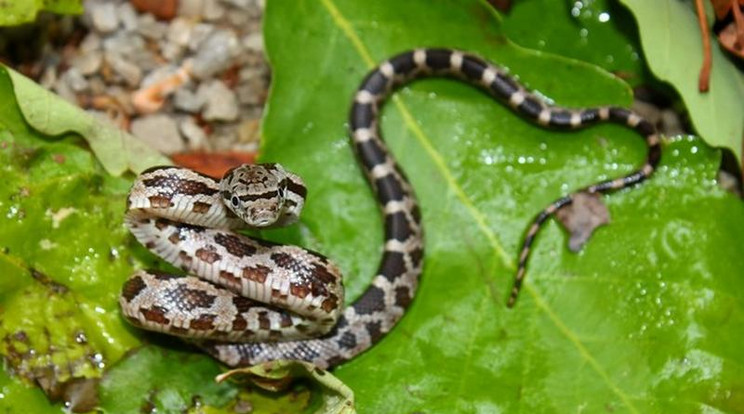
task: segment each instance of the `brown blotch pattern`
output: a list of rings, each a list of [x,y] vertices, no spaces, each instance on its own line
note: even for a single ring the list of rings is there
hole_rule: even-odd
[[[170,320],[165,317],[166,309],[158,306],[154,306],[150,308],[141,308],[140,312],[143,316],[145,320],[156,323],[162,325],[170,324]]]
[[[232,302],[235,307],[239,313],[243,313],[247,312],[254,306],[255,302],[248,298],[241,296],[234,296]]]
[[[330,297],[326,299],[322,302],[321,307],[324,311],[329,312],[329,313],[338,306],[338,297],[335,295],[331,295]]]
[[[240,280],[237,276],[230,272],[229,271],[221,270],[219,274],[219,278],[222,279],[226,281],[225,283],[229,286],[239,286],[240,284]]]
[[[290,283],[290,291],[294,297],[305,298],[310,292],[310,290],[306,285],[294,283]]]
[[[222,246],[230,253],[236,256],[242,257],[254,255],[257,250],[254,246],[244,242],[240,237],[223,233],[219,233],[214,236],[215,243],[216,243]]]
[[[190,267],[193,261],[193,258],[186,251],[180,250],[178,256],[184,266],[189,267]]]
[[[159,219],[161,218],[157,219],[156,219],[154,224],[157,229],[162,230],[165,228],[167,228],[171,223],[171,222],[165,219]]]
[[[207,247],[197,249],[195,252],[195,256],[206,263],[211,264],[221,259],[221,257],[215,250],[214,246],[205,246]]]
[[[236,315],[232,323],[232,329],[235,331],[242,331],[246,330],[247,326],[247,322],[246,319],[239,315]]]
[[[177,230],[176,229],[168,238],[168,239],[171,243],[175,245],[179,243],[182,239],[179,231]]]
[[[286,314],[281,314],[281,317],[280,326],[284,328],[288,327],[292,325],[292,320],[290,316]]]
[[[268,316],[267,312],[263,311],[258,313],[258,320],[260,329],[267,330],[271,329],[270,328],[270,320]]]
[[[213,314],[202,314],[197,318],[192,320],[189,325],[191,329],[198,330],[210,330],[214,329],[214,321],[217,316]]]
[[[198,201],[193,203],[192,207],[192,211],[196,213],[203,214],[208,212],[212,205],[208,203],[202,202],[198,202]]]
[[[259,283],[263,283],[266,279],[268,275],[271,271],[271,269],[265,266],[261,265],[256,265],[258,266],[243,268],[243,277],[248,279]]]
[[[156,208],[167,208],[171,206],[171,198],[159,195],[158,195],[156,196],[152,196],[148,197],[151,207]]]
[[[127,280],[123,286],[121,295],[128,303],[132,300],[147,286],[143,280],[140,276],[136,276]]]

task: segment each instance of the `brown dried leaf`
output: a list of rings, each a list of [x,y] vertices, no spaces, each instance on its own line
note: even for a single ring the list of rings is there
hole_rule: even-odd
[[[600,226],[609,223],[610,219],[609,211],[603,202],[600,195],[587,193],[579,193],[574,196],[573,203],[562,208],[556,212],[556,216],[566,230],[570,233],[569,248],[573,252],[578,252],[581,248],[591,236],[594,230]]]

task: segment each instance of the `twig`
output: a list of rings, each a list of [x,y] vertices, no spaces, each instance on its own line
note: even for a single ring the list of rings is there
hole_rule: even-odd
[[[703,4],[703,0],[695,0],[696,12],[703,41],[703,63],[700,70],[698,87],[700,92],[707,92],[709,89],[711,68],[712,64],[710,38],[707,20]]]

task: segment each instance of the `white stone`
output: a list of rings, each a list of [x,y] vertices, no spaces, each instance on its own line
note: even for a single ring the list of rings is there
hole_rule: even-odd
[[[106,2],[90,2],[92,22],[95,30],[101,33],[109,33],[114,31],[118,26],[118,16],[115,5],[114,3]]]
[[[193,26],[187,19],[181,17],[177,17],[171,21],[169,28],[168,27],[167,39],[169,42],[184,46],[188,45],[190,37],[190,33]]]
[[[163,153],[170,154],[183,151],[184,147],[184,143],[181,139],[176,122],[167,115],[159,114],[154,114],[135,119],[131,123],[131,133],[157,150]]]
[[[204,105],[206,100],[205,95],[201,94],[198,95],[188,88],[182,87],[175,91],[173,98],[174,107],[179,110],[191,113],[198,113]]]
[[[88,52],[100,50],[102,43],[100,36],[94,32],[90,32],[83,40],[80,44],[78,49],[80,53],[88,53]]]
[[[242,43],[245,48],[249,50],[259,52],[263,52],[264,48],[263,35],[260,33],[252,33],[242,38]]]
[[[80,70],[73,66],[66,71],[62,74],[61,79],[65,81],[75,93],[80,93],[88,89],[89,85],[85,77],[81,74]]]
[[[124,30],[129,31],[133,31],[137,29],[138,25],[138,18],[137,13],[134,8],[129,1],[125,1],[127,2],[120,3],[117,8],[117,11],[119,15],[119,20]]]
[[[230,67],[234,62],[241,50],[237,37],[233,32],[225,30],[217,30],[210,35],[200,46],[193,60],[191,71],[194,76],[201,79],[205,79]]]
[[[142,75],[142,71],[138,66],[123,58],[119,55],[115,53],[106,53],[105,57],[106,61],[116,73],[122,77],[128,85],[135,87],[139,85]]]
[[[190,32],[190,36],[188,44],[189,50],[193,51],[197,51],[202,43],[215,29],[214,25],[201,23],[195,25]]]
[[[206,90],[206,99],[202,115],[205,120],[210,121],[233,121],[237,119],[239,111],[237,100],[235,93],[228,88],[224,83],[218,80],[211,80],[205,88]]]
[[[103,59],[103,54],[99,51],[95,50],[87,53],[82,53],[76,56],[71,60],[70,64],[79,70],[81,74],[86,75],[91,75],[95,73],[100,69]]]
[[[179,124],[179,128],[182,135],[187,141],[189,149],[196,150],[206,149],[208,145],[207,137],[203,129],[199,127],[191,117],[185,117]]]
[[[204,7],[204,0],[180,0],[179,2],[177,15],[184,17],[196,17],[200,18],[202,15]]]
[[[156,21],[155,17],[150,14],[144,14],[139,16],[138,22],[138,26],[137,28],[138,32],[144,36],[154,40],[158,40],[162,39],[165,35],[168,29],[166,24],[161,22]]]
[[[202,14],[205,20],[209,21],[213,21],[221,19],[225,13],[225,7],[221,4],[220,0],[205,0],[203,9]]]

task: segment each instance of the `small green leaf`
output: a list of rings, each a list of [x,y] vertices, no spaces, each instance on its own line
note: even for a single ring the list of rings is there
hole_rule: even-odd
[[[234,369],[218,376],[218,381],[223,381],[227,379],[237,379],[252,383],[264,389],[271,391],[281,391],[286,389],[288,382],[301,378],[311,378],[313,382],[321,387],[321,404],[313,411],[325,414],[355,414],[353,392],[344,384],[329,372],[316,367],[312,364],[301,361],[287,361],[277,360],[250,367]]]
[[[129,170],[136,173],[154,165],[168,165],[170,161],[138,139],[108,123],[99,120],[9,68],[0,66],[0,70],[7,72],[12,82],[15,99],[29,125],[46,135],[54,136],[70,132],[76,132],[86,140],[97,157],[109,174],[118,176]]]
[[[47,11],[62,14],[78,14],[83,12],[82,0],[7,0],[0,2],[0,26],[12,26],[33,21],[36,17],[37,13],[41,11]]]
[[[640,0],[621,0],[632,11],[638,24],[645,57],[651,70],[658,78],[671,84],[679,93],[684,102],[694,126],[699,135],[711,145],[730,148],[742,163],[742,141],[744,135],[744,75],[724,54],[714,42],[712,49],[712,68],[709,93],[701,93],[698,89],[698,78],[703,59],[701,35],[691,1],[667,0],[650,1]]]

